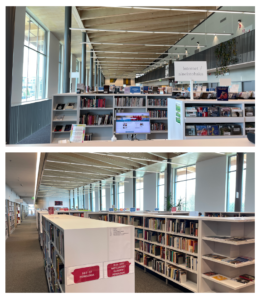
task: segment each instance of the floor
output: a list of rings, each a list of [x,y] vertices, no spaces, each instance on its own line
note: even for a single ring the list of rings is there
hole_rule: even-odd
[[[6,241],[6,293],[44,293],[48,292],[48,288],[43,265],[43,256],[40,248],[36,226],[36,220],[34,216],[28,216],[22,224],[18,226],[10,237]],[[135,293],[178,293],[187,292],[187,291],[174,283],[170,282],[167,286],[164,278],[150,271],[144,272],[143,267],[135,266]]]
[[[50,124],[46,126],[37,131],[31,135],[25,138],[16,144],[41,144],[50,143],[51,126]]]

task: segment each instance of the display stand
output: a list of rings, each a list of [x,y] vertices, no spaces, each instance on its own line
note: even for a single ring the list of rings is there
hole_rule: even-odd
[[[43,235],[43,248],[45,269],[49,290],[51,292],[82,293],[120,293],[135,293],[134,256],[134,247],[133,243],[134,235],[134,228],[131,226],[127,226],[83,218],[76,218],[66,215],[42,215]]]

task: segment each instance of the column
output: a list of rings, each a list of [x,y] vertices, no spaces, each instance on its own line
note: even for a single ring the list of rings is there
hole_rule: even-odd
[[[73,209],[75,209],[75,202],[74,195],[75,197],[74,192],[74,188],[73,190]]]
[[[71,191],[69,189],[69,211],[71,208]]]
[[[112,205],[116,206],[116,194],[115,181],[115,177],[113,177],[113,201]]]
[[[100,206],[100,212],[102,209],[102,199],[101,186],[102,184],[100,180],[99,183],[99,192]]]
[[[244,154],[242,153],[237,153],[237,157],[236,174],[236,184],[235,203],[235,212],[241,212],[242,194],[242,184],[243,172]]]
[[[171,194],[171,176],[172,178],[171,173],[172,173],[171,170],[171,163],[170,165],[171,159],[168,159],[167,162],[168,162],[167,167],[167,176],[166,181],[167,193],[166,197],[167,196]]]
[[[100,69],[99,78],[100,86],[103,86],[102,81],[102,74],[101,67],[100,65]]]
[[[85,188],[83,185],[83,209],[86,209],[85,198]]]
[[[136,171],[133,171],[133,207],[136,208]]]
[[[98,87],[101,86],[100,78],[100,74],[101,70],[100,71],[100,66],[98,66]]]
[[[69,29],[71,26],[71,7],[66,6],[65,9],[65,19],[64,38],[64,59],[63,78],[63,93],[69,93],[70,91],[70,67],[71,47],[71,30]]]
[[[92,212],[93,207],[92,209],[92,184],[90,184],[90,208],[89,208]]]
[[[92,91],[93,89],[93,49],[91,49],[90,56],[90,65],[89,80],[89,85]]]
[[[85,85],[86,77],[86,44],[82,44],[82,57],[81,74],[81,83]],[[86,32],[82,32],[82,42],[85,43],[86,43]]]
[[[94,91],[95,89],[95,88],[97,85],[98,80],[97,79],[98,74],[97,73],[97,58],[95,61],[95,68],[94,83]]]
[[[86,69],[86,81],[85,85],[88,86],[89,84],[89,76],[90,70],[88,69]]]

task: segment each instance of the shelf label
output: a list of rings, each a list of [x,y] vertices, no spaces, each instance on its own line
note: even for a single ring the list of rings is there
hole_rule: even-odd
[[[95,265],[88,265],[80,267],[76,267],[68,268],[67,274],[67,284],[69,285],[81,283],[89,281],[97,280],[101,278],[103,278],[103,263],[99,263]]]
[[[130,212],[135,212],[135,208],[130,208]]]
[[[180,121],[181,113],[181,107],[179,103],[176,103],[176,123],[180,124],[181,126],[181,119]]]
[[[131,263],[129,261],[125,261],[123,262],[108,264],[107,267],[107,276],[110,277],[118,276],[128,274],[129,272],[129,267]]]
[[[139,93],[140,94],[141,93],[141,89],[140,86],[131,86],[130,89],[130,93]]]
[[[159,208],[155,208],[155,211],[159,211]]]
[[[73,143],[83,143],[85,135],[85,126],[87,125],[80,125],[72,124],[70,135],[70,142]]]
[[[140,208],[136,208],[136,211],[140,211]]]
[[[176,207],[172,207],[171,212],[176,212]]]
[[[113,212],[114,209],[113,208],[109,208],[109,211],[112,212]]]
[[[207,62],[205,61],[184,61],[180,62],[174,62],[175,80],[176,81],[192,81],[190,80],[197,81],[207,81]]]

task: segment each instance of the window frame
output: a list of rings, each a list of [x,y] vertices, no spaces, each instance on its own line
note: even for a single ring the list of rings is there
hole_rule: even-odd
[[[139,208],[140,208],[140,211],[143,211],[144,209],[144,177],[138,177],[140,178],[135,178],[136,184],[136,192],[135,190],[136,196],[136,201],[135,205],[137,209],[138,208],[137,205],[137,192],[142,190],[142,200],[141,204]],[[142,179],[142,188],[137,189],[137,179],[140,180],[138,179]]]
[[[157,193],[156,206],[158,208],[160,208],[159,197],[159,186],[163,186],[164,188],[164,200],[165,198],[165,171],[159,173],[157,173],[156,192]],[[159,183],[160,175],[160,174],[164,174],[164,183],[160,185]],[[163,204],[164,209],[162,210],[165,210],[165,200]]]
[[[185,194],[185,206],[184,208],[186,212],[187,210],[187,182],[190,181],[195,180],[195,194],[194,198],[196,195],[196,171],[195,174],[195,178],[193,178],[187,179],[187,168],[194,166],[196,167],[196,164],[192,164],[190,165],[184,166],[173,169],[174,174],[173,175],[173,202],[175,207],[177,204],[176,193],[177,187],[176,189],[176,184],[182,182],[186,182]],[[186,168],[186,180],[176,181],[177,174],[177,170],[182,169],[183,169]],[[195,200],[194,202],[194,210],[195,208]],[[183,207],[184,205],[184,204],[182,205]]]
[[[124,182],[120,181],[119,183],[118,181],[117,188],[117,203],[118,209],[123,208],[125,208],[125,187]],[[123,194],[123,207],[120,207],[120,202],[119,204],[120,200],[120,194]],[[124,191],[120,193],[120,184],[122,184],[123,188]]]
[[[63,46],[60,42],[59,49],[59,54],[58,71],[58,92],[59,94],[62,93],[63,83]]]
[[[26,96],[24,100],[23,95],[23,82],[22,84],[21,103],[27,103],[41,101],[47,98],[47,64],[48,58],[47,54],[48,50],[48,39],[49,33],[48,29],[44,26],[27,10],[26,9],[25,16],[25,21],[27,16],[36,23],[38,27],[37,32],[37,44],[38,42],[39,32],[39,28],[40,28],[45,32],[44,37],[44,51],[42,52],[39,51],[34,49],[28,45],[25,45],[25,40],[24,38],[23,47],[23,51],[26,47],[28,49],[27,62],[26,61],[27,66],[26,87]],[[31,100],[26,100],[28,99],[27,95],[28,87],[28,73],[29,67],[28,69],[29,63],[29,50],[34,51],[37,55],[36,67],[35,88],[35,98],[36,98],[36,94],[38,97],[39,89],[37,75],[39,71],[39,55],[42,55],[44,59],[43,70],[43,79],[42,86],[43,94],[42,98],[40,98]],[[29,27],[28,31],[30,35],[30,32],[31,22],[29,22]],[[24,59],[23,61],[23,71],[24,69]],[[22,78],[24,78],[23,73],[22,74]],[[25,33],[25,29],[24,27],[24,31]]]

